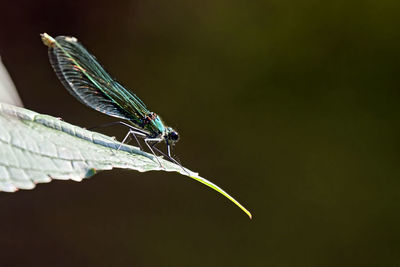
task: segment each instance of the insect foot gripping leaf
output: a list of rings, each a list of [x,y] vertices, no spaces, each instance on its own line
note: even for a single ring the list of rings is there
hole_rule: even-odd
[[[155,170],[174,171],[198,181],[219,192],[238,206],[251,218],[251,213],[221,188],[191,171],[166,160],[159,158],[165,168],[161,168],[154,155],[143,152],[139,148],[120,143],[105,135],[95,132],[89,131],[62,121],[52,116],[44,115],[22,108],[0,102],[0,191],[13,192],[19,189],[33,189],[37,183],[46,183],[55,179],[80,181],[93,175],[98,171],[116,168],[122,168],[136,170],[140,172]]]

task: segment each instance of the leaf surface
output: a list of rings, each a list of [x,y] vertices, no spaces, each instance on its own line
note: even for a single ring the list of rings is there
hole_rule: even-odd
[[[163,159],[159,158],[164,168],[160,166],[153,155],[142,151],[136,147],[120,143],[114,139],[105,135],[78,127],[51,116],[41,114],[22,108],[0,102],[0,191],[13,192],[19,189],[33,189],[37,183],[44,183],[49,182],[53,179],[80,181],[93,175],[99,171],[120,168],[135,170],[140,172],[161,170],[180,173],[204,184],[222,194],[238,206],[251,218],[251,214],[238,202],[218,186],[201,177],[196,173]]]
[[[2,103],[6,103],[11,104],[22,107],[23,106],[22,102],[14,85],[7,71],[2,62],[0,56],[0,102]]]

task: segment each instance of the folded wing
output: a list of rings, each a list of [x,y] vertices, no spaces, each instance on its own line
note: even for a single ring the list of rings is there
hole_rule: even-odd
[[[84,104],[96,110],[111,116],[131,121],[135,124],[142,125],[144,117],[150,113],[142,101],[137,96],[126,89],[112,78],[97,61],[74,37],[60,36],[55,38],[55,43],[49,47],[49,55],[50,61],[58,77],[71,94]]]

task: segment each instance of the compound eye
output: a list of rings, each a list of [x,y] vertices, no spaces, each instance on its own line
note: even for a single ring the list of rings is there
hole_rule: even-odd
[[[170,131],[169,138],[170,139],[173,141],[177,141],[179,138],[179,134],[175,131],[171,132]]]

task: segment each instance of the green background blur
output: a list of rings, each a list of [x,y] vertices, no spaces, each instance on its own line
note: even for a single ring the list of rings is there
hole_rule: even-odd
[[[53,36],[70,35],[77,37],[122,84],[131,89],[154,111],[181,133],[181,140],[174,151],[185,165],[226,189],[254,214],[252,222],[234,205],[215,192],[192,180],[177,174],[160,172],[141,173],[123,170],[105,171],[82,183],[60,181],[39,185],[35,190],[0,194],[0,266],[400,266],[400,148],[399,105],[400,95],[399,56],[400,38],[399,1],[348,1],[286,0],[242,1],[238,0],[168,1],[2,1],[0,19],[0,54],[16,85],[26,108],[63,118],[67,122],[87,127],[115,120],[84,106],[68,94],[56,77],[48,61],[47,50],[40,41],[39,33],[46,32]],[[97,130],[121,139],[127,131],[123,126]]]

